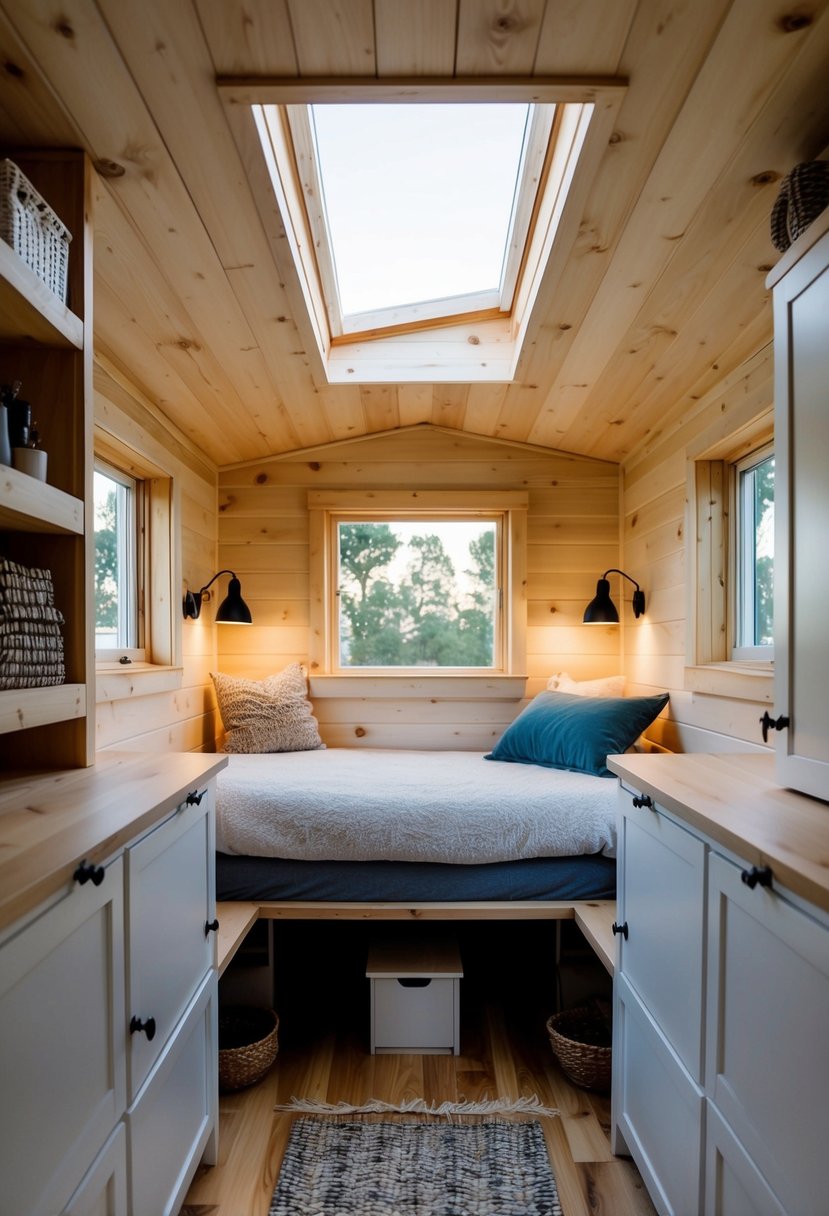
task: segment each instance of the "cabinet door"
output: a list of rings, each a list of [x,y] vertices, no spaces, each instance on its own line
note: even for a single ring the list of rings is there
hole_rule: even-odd
[[[702,1021],[705,845],[656,809],[633,807],[630,793],[620,787],[621,818],[620,823],[619,910],[616,919],[627,925],[627,936],[620,941],[619,967],[695,1081],[702,1081]]]
[[[630,1150],[660,1216],[699,1216],[701,1192],[703,1093],[686,1072],[662,1034],[624,978],[617,975],[614,1014],[612,1101],[613,1105],[614,1151]]]
[[[823,558],[829,509],[829,411],[827,407],[827,351],[829,347],[829,233],[794,266],[774,289],[776,378],[775,447],[775,713],[789,717],[789,727],[775,734],[777,778],[780,784],[829,800],[829,704],[825,695],[829,680],[829,652],[825,632],[825,606],[829,599],[829,564]]]
[[[121,1122],[89,1170],[81,1185],[63,1212],[61,1216],[127,1216],[127,1187],[126,1130]]]
[[[206,979],[175,1035],[167,1044],[136,1104],[127,1114],[132,1199],[131,1216],[172,1216],[177,1212],[215,1126],[218,1102],[217,1055],[216,975],[214,971]]]
[[[711,855],[709,875],[709,921],[708,1024],[711,1028],[706,1067],[706,1092],[726,1123],[762,1172],[786,1211],[802,1216],[816,1216],[827,1211],[826,1164],[826,1129],[829,1124],[829,930],[774,892],[758,886],[752,890],[742,882],[740,869],[720,856]]]
[[[128,1024],[137,1018],[146,1029],[136,1029],[130,1036],[129,1061],[129,1098],[132,1102],[214,959],[214,937],[205,930],[214,913],[212,826],[207,792],[200,805],[185,806],[127,851],[127,934]],[[145,1025],[152,1018],[152,1038]]]
[[[705,1216],[787,1216],[785,1211],[756,1167],[713,1106],[709,1102],[706,1115],[706,1175]]]
[[[102,884],[74,885],[65,897],[5,943],[0,954],[0,1211],[3,1216],[52,1216],[63,1208],[116,1124],[125,1107],[123,928],[122,864],[120,858],[107,866]]]

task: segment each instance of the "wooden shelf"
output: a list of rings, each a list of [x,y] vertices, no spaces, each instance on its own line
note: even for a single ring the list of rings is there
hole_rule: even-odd
[[[63,722],[82,717],[86,714],[86,685],[78,683],[44,687],[0,691],[0,734],[27,728]]]
[[[84,329],[82,320],[69,310],[66,306],[5,241],[0,240],[0,333],[4,340],[32,341],[47,345],[83,349]]]
[[[50,485],[8,466],[0,465],[0,529],[19,531],[80,535],[84,534],[84,505],[82,501]]]

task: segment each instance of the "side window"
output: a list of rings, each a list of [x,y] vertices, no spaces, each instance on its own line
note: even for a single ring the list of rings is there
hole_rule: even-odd
[[[735,592],[732,658],[736,659],[769,659],[773,657],[773,578],[774,556],[774,454],[772,449],[766,448],[741,460],[734,466],[735,564],[734,588]]]
[[[101,461],[95,461],[94,477],[95,547],[95,619],[96,655],[101,660],[124,656],[141,660],[145,658],[143,606],[144,598],[144,494],[142,480]]]

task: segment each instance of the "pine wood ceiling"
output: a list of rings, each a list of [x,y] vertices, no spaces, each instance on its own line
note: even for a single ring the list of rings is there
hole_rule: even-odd
[[[682,418],[698,399],[771,339],[772,320],[764,278],[777,256],[768,237],[768,219],[781,175],[829,144],[829,0],[319,0],[0,0],[0,131],[5,144],[83,145],[104,172],[96,188],[95,349],[104,365],[128,375],[171,422],[221,465],[423,422],[620,461]],[[351,76],[623,76],[630,82],[615,132],[591,189],[581,229],[548,310],[536,318],[514,385],[316,386],[216,89],[216,75],[340,78]]]

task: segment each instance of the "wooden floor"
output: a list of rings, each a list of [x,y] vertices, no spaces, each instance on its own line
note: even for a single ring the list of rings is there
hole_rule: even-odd
[[[610,1099],[575,1088],[564,1078],[550,1050],[544,1023],[555,1005],[554,925],[529,924],[461,926],[460,936],[465,975],[461,985],[461,1056],[371,1055],[368,1049],[368,986],[363,973],[370,926],[279,926],[277,930],[277,1006],[280,1017],[280,1053],[272,1072],[255,1087],[220,1098],[220,1159],[217,1167],[200,1169],[189,1191],[181,1216],[266,1216],[293,1116],[272,1109],[296,1096],[331,1102],[362,1103],[373,1097],[394,1103],[421,1097],[428,1103],[537,1095],[542,1104],[560,1109],[561,1117],[542,1119],[565,1216],[652,1216],[654,1210],[638,1173],[630,1161],[612,1157],[609,1144]],[[564,1004],[571,1004],[604,973],[575,958],[562,966]]]

